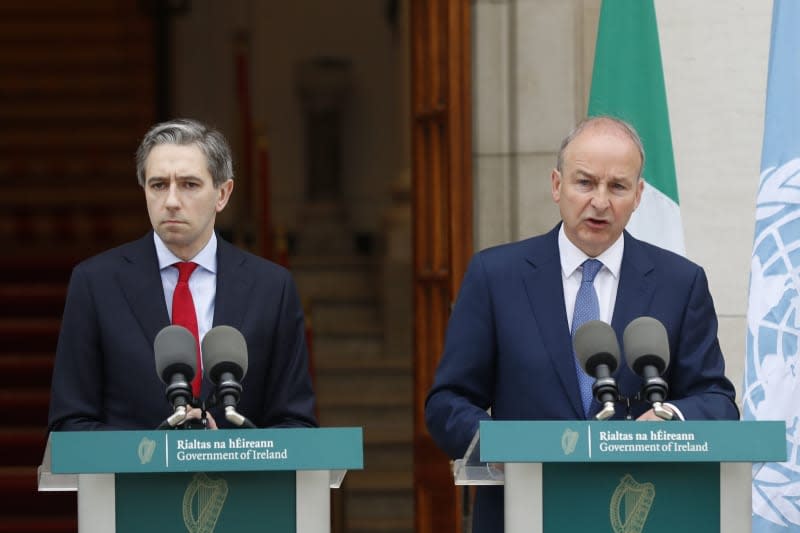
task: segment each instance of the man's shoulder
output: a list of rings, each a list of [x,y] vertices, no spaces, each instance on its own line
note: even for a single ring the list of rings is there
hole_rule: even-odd
[[[497,245],[486,248],[476,254],[483,262],[495,263],[497,262],[504,263],[510,260],[521,259],[534,259],[543,255],[557,254],[558,250],[557,245],[557,233],[550,232],[542,234],[521,240]]]
[[[75,270],[80,270],[89,273],[99,273],[105,271],[117,269],[121,261],[129,260],[143,256],[147,257],[150,256],[155,257],[155,248],[151,233],[139,239],[127,242],[101,252],[81,261],[75,266]]]
[[[239,247],[221,238],[218,238],[218,253],[221,260],[233,265],[240,265],[249,270],[260,275],[266,275],[275,278],[290,278],[291,274],[287,268],[281,265]]]
[[[653,267],[665,272],[671,273],[677,275],[685,275],[689,274],[694,275],[701,266],[682,255],[650,243],[637,239],[626,233],[625,252],[632,260],[640,263],[644,261]]]

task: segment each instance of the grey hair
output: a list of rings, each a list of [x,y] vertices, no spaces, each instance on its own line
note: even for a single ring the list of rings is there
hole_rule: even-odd
[[[588,128],[600,125],[617,129],[628,137],[634,144],[639,152],[641,163],[637,179],[641,177],[645,162],[645,154],[643,144],[637,131],[630,123],[615,117],[604,115],[585,118],[579,122],[567,136],[563,139],[558,153],[556,170],[561,174],[563,166],[564,153],[569,144],[581,133]]]
[[[155,146],[166,144],[183,145],[197,145],[205,156],[214,187],[217,188],[230,179],[234,179],[232,156],[230,146],[222,133],[193,119],[176,119],[156,124],[146,133],[136,152],[136,170],[139,186],[145,186],[145,165],[151,151]]]

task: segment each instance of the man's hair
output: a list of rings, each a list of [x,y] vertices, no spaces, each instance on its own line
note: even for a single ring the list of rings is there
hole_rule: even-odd
[[[197,145],[206,158],[208,170],[212,177],[213,185],[215,189],[234,177],[231,150],[226,138],[218,131],[192,119],[176,119],[156,124],[146,133],[139,146],[136,153],[136,170],[139,186],[145,186],[145,167],[146,161],[152,149],[156,146],[166,144],[183,145]]]
[[[581,133],[588,128],[595,127],[605,128],[617,130],[627,136],[635,145],[640,155],[641,163],[637,179],[641,177],[645,161],[645,154],[641,138],[633,126],[627,122],[615,117],[603,115],[600,116],[588,117],[579,122],[567,136],[563,139],[558,153],[556,169],[561,173],[563,168],[564,153],[569,144]]]

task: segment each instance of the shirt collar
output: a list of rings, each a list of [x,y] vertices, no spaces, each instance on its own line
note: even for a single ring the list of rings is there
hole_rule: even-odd
[[[196,263],[201,267],[213,273],[216,273],[217,267],[217,238],[215,232],[212,233],[208,243],[189,261]],[[159,264],[159,269],[162,270],[175,264],[183,261],[170,251],[158,234],[154,232],[154,241]]]
[[[582,265],[584,261],[590,258],[567,238],[562,224],[559,230],[558,240],[560,260],[563,274],[565,278],[569,278]],[[619,279],[622,258],[624,250],[624,234],[622,234],[611,246],[598,256],[594,258],[600,260],[608,271],[617,279]]]

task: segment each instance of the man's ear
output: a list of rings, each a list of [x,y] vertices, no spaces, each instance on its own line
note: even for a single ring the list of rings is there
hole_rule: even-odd
[[[645,180],[641,177],[637,179],[636,190],[636,195],[634,209],[638,208],[640,202],[642,197],[643,190],[645,186]]]
[[[562,179],[560,172],[554,168],[551,174],[551,194],[554,202],[558,203],[560,199],[560,187]]]
[[[218,213],[222,211],[226,206],[229,200],[233,190],[234,186],[234,179],[228,179],[227,181],[220,185],[217,189],[219,195],[217,199],[216,206],[216,212]]]

